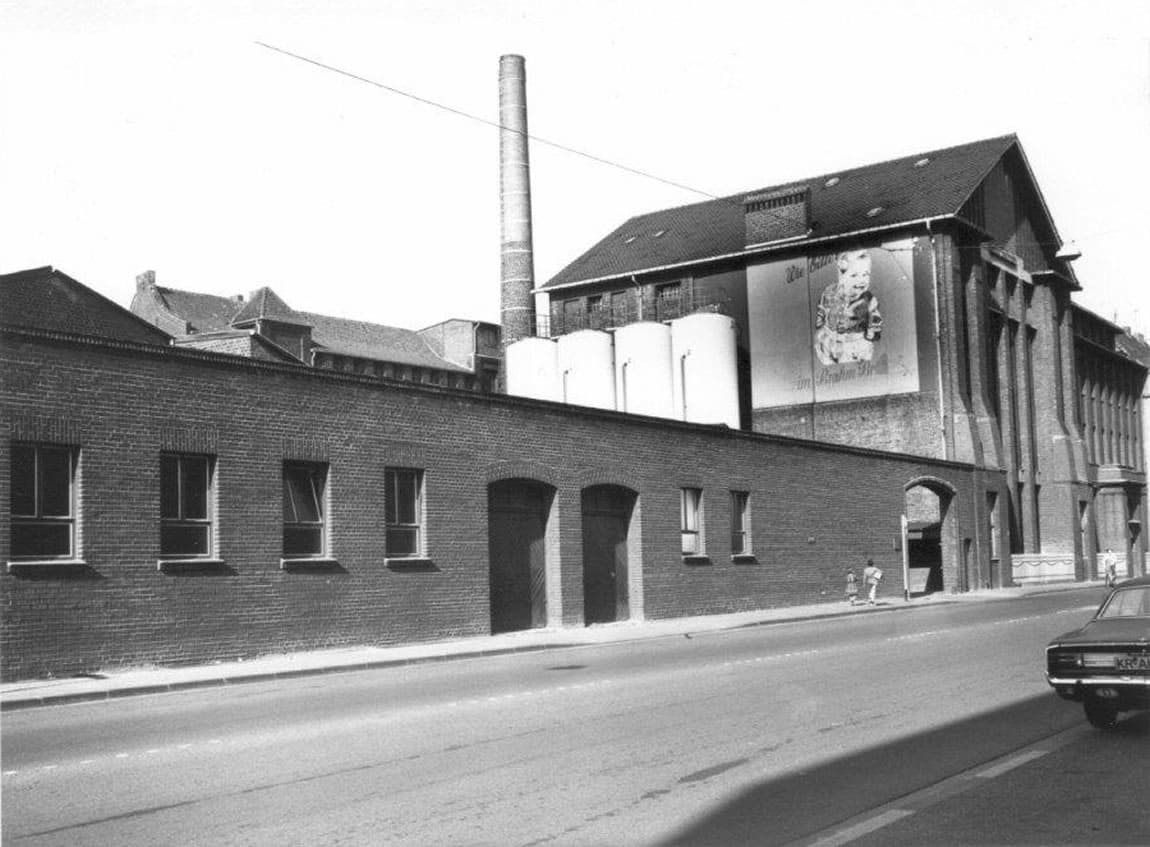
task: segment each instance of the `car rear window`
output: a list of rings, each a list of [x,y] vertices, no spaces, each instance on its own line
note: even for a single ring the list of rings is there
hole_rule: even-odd
[[[1099,618],[1138,617],[1145,617],[1150,616],[1150,586],[1142,586],[1133,588],[1116,590],[1100,613]]]

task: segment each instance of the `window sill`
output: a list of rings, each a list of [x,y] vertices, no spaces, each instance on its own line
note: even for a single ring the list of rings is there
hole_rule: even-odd
[[[162,572],[169,571],[208,570],[221,570],[226,568],[226,563],[221,559],[206,557],[204,558],[165,558],[157,561],[157,570]]]
[[[758,564],[759,562],[755,554],[751,553],[745,553],[741,554],[731,554],[731,561],[736,564]]]
[[[342,568],[336,559],[328,557],[316,557],[314,558],[285,558],[280,560],[280,566],[281,570],[291,570],[295,569],[304,570],[338,570]]]
[[[386,567],[393,570],[412,571],[434,571],[438,569],[430,558],[424,557],[387,557],[384,561]]]
[[[686,554],[682,555],[682,564],[693,565],[711,565],[711,560],[709,556],[705,554]]]
[[[34,570],[54,568],[59,569],[69,569],[80,570],[87,569],[88,565],[84,560],[78,559],[21,559],[7,561],[7,572],[16,573],[22,570]]]

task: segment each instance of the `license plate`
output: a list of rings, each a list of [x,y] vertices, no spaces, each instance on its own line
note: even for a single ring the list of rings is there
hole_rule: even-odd
[[[1116,657],[1116,669],[1122,671],[1150,671],[1150,655],[1126,655]]]

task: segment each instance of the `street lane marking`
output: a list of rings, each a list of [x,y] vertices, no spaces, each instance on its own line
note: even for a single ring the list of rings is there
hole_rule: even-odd
[[[911,810],[899,809],[890,809],[875,817],[861,822],[838,833],[812,843],[811,847],[835,847],[848,843],[887,826],[913,814]]]
[[[993,779],[1018,767],[1041,758],[1089,735],[1092,731],[1086,727],[1072,727],[1007,755],[950,777],[847,820],[842,827],[831,827],[807,837],[789,843],[786,847],[838,847],[890,825],[917,812],[922,811],[983,784],[985,780]]]
[[[979,777],[987,779],[994,778],[1029,762],[1047,755],[1048,750],[1033,750],[1028,752],[1018,755],[1006,761],[981,771],[976,774]]]

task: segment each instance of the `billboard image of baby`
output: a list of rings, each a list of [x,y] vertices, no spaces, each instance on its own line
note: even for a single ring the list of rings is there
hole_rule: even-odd
[[[825,365],[843,362],[872,361],[875,343],[881,338],[882,320],[877,297],[871,290],[871,259],[868,250],[855,250],[841,253],[836,257],[837,279],[823,289],[818,303],[815,320],[815,352],[820,362]]]
[[[763,408],[868,397],[918,391],[918,343],[915,314],[914,269],[915,241],[907,240],[887,245],[800,256],[747,267],[749,337],[753,408]]]

